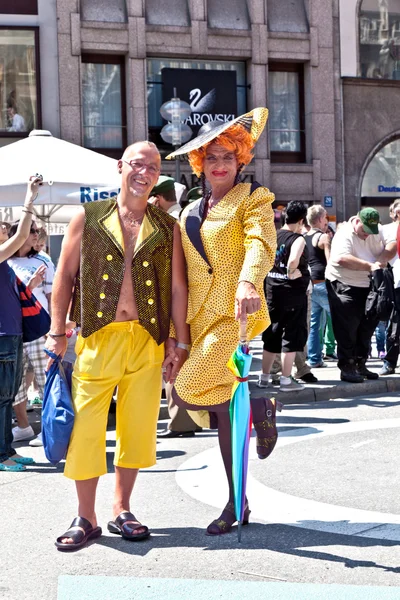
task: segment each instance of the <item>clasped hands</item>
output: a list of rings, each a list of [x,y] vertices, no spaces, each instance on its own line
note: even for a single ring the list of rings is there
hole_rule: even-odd
[[[164,382],[174,384],[177,376],[179,373],[180,369],[189,356],[189,352],[187,350],[176,347],[177,339],[169,337],[165,343],[165,357],[162,365],[162,369]]]

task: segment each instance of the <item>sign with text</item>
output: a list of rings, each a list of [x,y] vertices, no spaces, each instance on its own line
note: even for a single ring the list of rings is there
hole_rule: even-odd
[[[328,195],[324,196],[324,207],[327,208],[332,208],[333,206],[333,198],[334,197]]]
[[[192,112],[186,122],[193,130],[195,138],[200,127],[212,121],[226,122],[233,119],[237,116],[237,96],[236,71],[193,69],[181,69],[163,68],[162,72],[163,94],[163,103],[174,97],[174,88],[178,97],[190,104]]]

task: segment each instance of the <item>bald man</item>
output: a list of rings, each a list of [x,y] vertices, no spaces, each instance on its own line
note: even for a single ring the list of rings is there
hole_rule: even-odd
[[[130,508],[130,498],[139,469],[152,466],[156,461],[156,433],[163,367],[165,381],[173,382],[188,354],[190,339],[186,322],[187,304],[186,274],[179,227],[174,218],[147,202],[160,173],[160,155],[155,145],[149,142],[142,142],[129,146],[117,163],[121,177],[121,191],[116,199],[87,203],[71,221],[64,240],[53,289],[51,328],[46,347],[57,355],[64,355],[66,348],[65,324],[72,293],[73,303],[70,318],[81,326],[76,345],[77,360],[74,367],[72,393],[75,413],[75,422],[67,455],[64,474],[75,481],[78,498],[78,513],[71,526],[55,543],[59,550],[76,550],[103,533],[96,520],[95,504],[96,490],[99,477],[107,472],[106,455],[106,432],[108,411],[114,388],[118,387],[117,408],[116,450],[114,460],[116,481],[112,519],[108,524],[108,530],[130,541],[142,540],[150,535],[149,529],[137,520]],[[175,328],[176,339],[169,338],[171,319]]]

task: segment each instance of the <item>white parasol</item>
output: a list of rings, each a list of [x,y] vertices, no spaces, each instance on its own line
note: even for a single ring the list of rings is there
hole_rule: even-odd
[[[46,222],[58,220],[60,214],[60,222],[69,222],[75,210],[72,205],[76,206],[86,202],[110,198],[117,195],[120,183],[120,177],[117,166],[117,161],[103,155],[57,138],[53,137],[49,131],[35,130],[30,133],[29,137],[0,148],[0,207],[21,207],[24,201],[28,177],[37,173],[43,175],[43,184],[40,189],[39,196],[35,202],[35,211],[40,219]],[[13,217],[18,218],[20,210],[13,211]],[[2,210],[3,215],[7,215],[7,210]],[[59,213],[55,219],[55,212]]]

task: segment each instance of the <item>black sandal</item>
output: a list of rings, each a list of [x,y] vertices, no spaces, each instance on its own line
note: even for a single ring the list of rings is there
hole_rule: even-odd
[[[70,528],[61,536],[56,539],[55,546],[60,550],[67,550],[65,551],[77,550],[86,545],[88,541],[100,537],[102,534],[102,529],[98,527],[93,528],[90,522],[86,519],[82,517],[76,517],[72,522]],[[73,543],[64,542],[60,541],[64,538],[69,538],[73,540]]]
[[[114,534],[121,535],[125,539],[131,541],[138,541],[146,539],[150,536],[150,532],[147,526],[142,525],[133,514],[127,511],[123,511],[114,521],[110,521],[107,526],[109,532]],[[141,528],[146,530],[144,532],[138,533],[134,532]]]
[[[265,406],[265,413],[266,419],[253,424],[257,434],[256,445],[258,458],[262,460],[268,457],[272,452],[275,447],[277,441],[278,435],[276,424],[276,411],[282,412],[283,405],[272,397],[272,399],[264,398]]]
[[[214,520],[207,528],[206,535],[213,536],[221,535],[229,533],[237,520],[235,515],[235,511],[233,502],[228,502],[219,518]],[[249,517],[251,512],[248,505],[247,498],[245,507],[242,524],[244,526],[249,524]]]

